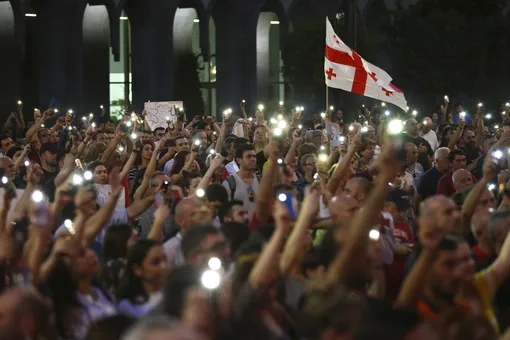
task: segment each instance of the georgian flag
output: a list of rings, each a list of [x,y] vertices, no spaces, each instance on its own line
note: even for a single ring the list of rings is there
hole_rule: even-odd
[[[328,87],[336,88],[373,98],[386,102],[391,103],[407,111],[407,102],[403,92],[391,83],[392,79],[385,71],[374,65],[366,61],[356,52],[348,47],[336,34],[329,20],[326,17],[326,40],[325,63],[325,80]]]

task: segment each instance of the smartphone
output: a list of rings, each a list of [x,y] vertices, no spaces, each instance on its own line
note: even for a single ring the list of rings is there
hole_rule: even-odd
[[[129,133],[128,132],[130,128],[130,126],[128,126],[128,125],[124,123],[125,124],[121,124],[121,131],[125,133]]]
[[[75,162],[76,167],[80,169],[81,170],[83,170],[83,167],[81,161],[78,159],[76,159]]]
[[[169,208],[172,208],[172,201],[165,198],[162,192],[157,192],[155,196],[155,203],[156,207],[158,207],[162,204],[167,204]]]
[[[139,139],[137,139],[135,143],[135,147],[138,148],[140,148],[140,150],[143,146],[143,144],[141,140]]]
[[[168,139],[170,140],[166,140],[165,146],[168,147],[176,147],[176,143],[174,139]]]
[[[289,216],[292,220],[296,220],[298,212],[297,211],[297,201],[295,197],[291,194],[289,193],[279,192],[277,195],[278,200],[283,203],[286,207],[288,211]]]

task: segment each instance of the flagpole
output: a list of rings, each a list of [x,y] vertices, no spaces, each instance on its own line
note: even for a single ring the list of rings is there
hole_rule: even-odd
[[[329,88],[326,84],[326,107],[325,112],[328,112],[329,106]]]

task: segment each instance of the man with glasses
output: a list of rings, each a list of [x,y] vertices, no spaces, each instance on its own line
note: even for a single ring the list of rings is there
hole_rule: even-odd
[[[300,164],[303,171],[303,177],[296,182],[296,188],[301,201],[303,199],[304,191],[306,186],[314,182],[314,176],[316,172],[317,158],[314,154],[306,154],[301,157]]]
[[[244,206],[248,209],[249,215],[249,219],[251,220],[256,210],[255,196],[258,191],[259,185],[259,180],[255,173],[256,167],[256,154],[254,146],[251,144],[241,144],[236,149],[235,160],[239,167],[239,171],[230,176],[222,183],[228,192],[229,198],[238,200],[243,202]]]

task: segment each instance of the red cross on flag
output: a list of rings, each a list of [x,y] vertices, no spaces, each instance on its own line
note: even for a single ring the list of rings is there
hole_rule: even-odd
[[[407,111],[407,102],[402,91],[391,83],[392,79],[385,71],[374,65],[366,61],[356,52],[348,47],[336,34],[329,20],[326,17],[326,40],[325,63],[325,80],[328,87],[336,88],[373,98],[386,102],[391,103]]]

